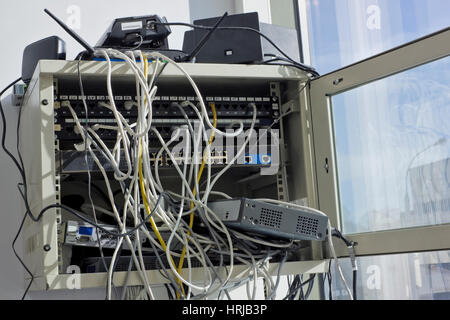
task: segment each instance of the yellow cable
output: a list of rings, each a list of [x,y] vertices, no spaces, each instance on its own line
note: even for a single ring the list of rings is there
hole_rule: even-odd
[[[140,189],[145,208],[148,215],[151,213],[149,206],[145,188],[144,183],[144,179],[142,171],[142,142],[140,138],[139,145],[139,177]],[[154,232],[164,251],[166,251],[167,247],[165,242],[160,233],[153,218],[154,217],[150,217],[149,221]],[[144,70],[145,76],[147,79],[148,67],[148,63],[147,59],[144,59]],[[182,291],[183,295],[185,295],[184,288],[180,279],[177,278],[177,281]],[[175,262],[170,254],[169,256],[173,265],[175,266]],[[179,300],[179,294],[177,290],[177,297]]]
[[[181,254],[179,263],[177,271],[180,273],[182,269],[186,252],[186,247],[183,247]],[[205,166],[206,160],[206,154],[204,154],[200,168],[197,177],[197,183],[199,183]],[[210,105],[213,115],[213,127],[216,128],[217,124],[217,115],[215,105],[214,103],[210,103]],[[190,215],[189,225],[190,229],[192,229],[194,220],[194,214],[193,211]],[[210,136],[208,144],[211,145],[213,141],[215,133],[214,129]],[[195,197],[197,192],[196,188],[194,186],[193,192],[193,196]],[[190,206],[191,211],[194,207],[194,202],[191,201]],[[190,231],[188,231],[188,236],[190,235]]]
[[[149,207],[149,206],[144,184],[144,180],[142,170],[142,147],[140,142],[139,149],[139,175],[140,189],[145,208],[148,214],[152,213]],[[167,247],[165,242],[160,233],[152,216],[149,220],[152,228],[155,233],[157,238],[161,245],[164,251],[166,251]],[[181,281],[178,277],[177,277],[177,281],[183,294],[184,296],[185,294],[184,288]],[[176,265],[171,255],[169,253],[169,256],[174,267]],[[179,300],[179,294],[177,290],[177,297]]]

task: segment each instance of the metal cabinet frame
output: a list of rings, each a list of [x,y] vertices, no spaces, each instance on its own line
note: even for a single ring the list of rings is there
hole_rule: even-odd
[[[42,60],[38,65],[28,89],[24,102],[21,119],[20,136],[20,147],[24,160],[24,164],[28,182],[28,195],[32,212],[36,215],[46,206],[60,202],[61,179],[56,172],[55,151],[59,145],[55,145],[54,96],[58,83],[55,79],[73,80],[74,84],[78,86],[78,63],[73,61],[64,61]],[[31,290],[77,289],[104,287],[107,273],[83,274],[71,274],[61,268],[61,244],[63,233],[60,227],[62,220],[61,210],[53,208],[44,214],[43,219],[36,223],[28,219],[23,228],[24,247],[24,261],[35,276]],[[234,82],[244,82],[257,85],[274,83],[272,90],[295,92],[308,78],[305,72],[294,68],[279,66],[192,64],[183,64],[185,69],[195,81],[215,83],[222,86]],[[292,189],[303,190],[302,197],[311,198],[308,202],[315,203],[314,175],[311,161],[307,161],[304,166],[295,166],[295,177],[300,178],[287,181],[285,174],[279,174],[279,184]],[[320,255],[307,253],[307,257],[299,257],[297,261],[290,261],[283,266],[281,274],[318,273],[326,272],[327,261],[322,259]],[[79,64],[84,79],[105,81],[107,72],[106,62],[96,61],[87,61]],[[113,63],[112,72],[113,79],[135,82],[133,75],[126,63]],[[298,141],[298,129],[303,127],[303,120],[299,115],[299,99],[292,101],[295,111],[291,120],[296,130],[290,131],[294,136],[285,140],[291,143]],[[159,79],[175,85],[181,81],[186,81],[183,74],[173,66],[169,65]],[[311,143],[304,143],[289,149],[291,154],[301,158],[303,154],[312,155]],[[150,270],[146,272],[150,283],[157,285],[168,282],[157,270]],[[115,272],[113,282],[119,286],[125,281],[126,272]],[[201,281],[204,273],[202,268],[193,268],[193,281]],[[137,271],[132,271],[129,280],[129,285],[141,284]],[[275,276],[278,271],[278,263],[271,263],[268,270]],[[243,272],[244,267],[236,265],[233,275]],[[182,274],[187,278],[187,271],[183,270]],[[310,136],[304,141],[312,141]],[[308,184],[304,188],[299,184]]]

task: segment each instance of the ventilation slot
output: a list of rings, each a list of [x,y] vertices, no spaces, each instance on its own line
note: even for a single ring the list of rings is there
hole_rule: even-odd
[[[262,208],[261,211],[259,224],[262,225],[278,229],[280,229],[281,225],[282,216],[282,212],[265,208]]]
[[[318,226],[319,221],[316,219],[308,217],[300,216],[299,216],[297,221],[296,232],[302,234],[313,236],[317,236]]]

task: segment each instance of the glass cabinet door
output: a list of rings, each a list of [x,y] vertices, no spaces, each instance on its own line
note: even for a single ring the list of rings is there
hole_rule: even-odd
[[[313,80],[310,87],[310,100],[319,204],[320,209],[329,215],[332,224],[359,244],[356,248],[357,255],[369,255],[450,249],[450,28],[439,32]],[[347,253],[344,247],[339,250],[341,257]]]

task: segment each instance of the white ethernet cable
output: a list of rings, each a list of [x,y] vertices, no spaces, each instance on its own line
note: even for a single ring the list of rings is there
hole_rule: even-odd
[[[349,294],[350,300],[354,300],[354,298],[352,292],[349,287],[343,275],[342,269],[336,254],[334,246],[332,239],[332,227],[330,221],[328,221],[328,239],[329,247],[336,265],[337,267],[339,276],[348,294]]]
[[[332,239],[332,227],[329,219],[328,221],[328,233],[327,238],[330,250],[337,267],[339,276],[351,300],[353,300],[353,295],[343,275],[342,269],[336,254],[334,246]],[[265,202],[283,205],[300,209],[325,216],[328,216],[321,211],[312,208],[299,205],[282,201],[270,199],[257,199],[257,200]]]
[[[199,100],[200,105],[206,122],[209,128],[213,130],[216,133],[222,135],[226,137],[235,137],[239,135],[243,132],[243,121],[240,122],[240,128],[233,133],[227,133],[220,130],[214,127],[209,120],[208,113],[200,92],[195,82],[185,70],[180,65],[164,55],[158,52],[152,52],[148,54],[153,57],[164,59],[174,66],[184,74],[190,83],[194,90]]]
[[[127,141],[125,138],[125,134],[122,123],[120,119],[119,113],[115,105],[114,98],[112,90],[112,68],[110,59],[108,55],[105,50],[99,50],[104,56],[107,62],[108,67],[107,78],[107,89],[112,111],[115,117],[121,137],[123,142],[124,150],[128,150],[128,146]],[[132,170],[131,161],[128,152],[125,152],[125,156],[128,168],[128,172],[124,176],[120,177],[116,177],[116,180],[123,181],[130,177]]]
[[[243,132],[243,121],[240,122],[240,128],[232,133],[225,133],[213,127],[201,95],[195,83],[179,64],[158,53],[151,53],[145,57],[140,50],[124,54],[115,50],[102,50],[108,66],[107,88],[110,104],[102,104],[114,112],[117,126],[106,126],[100,125],[89,128],[87,132],[79,129],[84,141],[88,139],[88,148],[100,169],[106,182],[114,216],[122,233],[125,229],[127,213],[132,213],[135,221],[135,225],[139,224],[141,205],[137,173],[139,169],[137,162],[138,156],[138,146],[142,148],[142,159],[145,191],[150,205],[155,206],[160,193],[164,191],[157,168],[153,177],[150,163],[148,131],[153,130],[162,146],[160,151],[164,150],[172,161],[181,181],[181,195],[170,193],[182,201],[176,217],[173,209],[165,209],[159,204],[154,210],[154,215],[160,218],[161,230],[170,230],[170,236],[166,251],[167,257],[180,255],[170,249],[170,245],[175,237],[187,248],[188,279],[183,279],[169,259],[172,274],[188,286],[187,299],[191,298],[191,289],[202,290],[204,299],[220,290],[225,290],[231,285],[230,278],[233,272],[235,252],[229,231],[219,218],[206,206],[209,194],[226,195],[212,189],[217,181],[232,165],[228,165],[211,181],[211,161],[210,146],[207,145],[204,155],[207,166],[206,190],[201,191],[196,178],[194,182],[198,197],[194,196],[191,187],[191,179],[186,180],[187,159],[191,152],[186,152],[182,171],[167,147],[175,140],[166,143],[152,125],[152,104],[158,88],[154,85],[161,58],[172,64],[184,74],[191,84],[199,100],[201,112],[191,103],[192,107],[200,121],[200,130],[196,137],[192,137],[195,158],[201,145],[202,137],[208,141],[203,121],[216,133],[228,137],[235,137]],[[112,92],[111,77],[112,69],[109,55],[123,58],[135,75],[138,100],[138,121],[131,126],[117,110]],[[212,228],[225,234],[225,238],[219,237],[217,243],[190,230],[181,223],[181,217],[193,211],[184,209],[184,201],[194,203],[196,209],[201,208],[205,209],[205,216]],[[120,182],[131,178],[131,182],[127,187],[120,183],[125,199],[122,217],[119,217],[106,174],[89,145],[94,141],[91,136],[95,139],[113,167],[116,180]],[[229,269],[225,280],[216,287],[213,282],[210,269],[207,265],[204,253],[222,242],[225,248],[216,250],[224,250],[230,257]],[[253,291],[249,296],[255,298],[257,276],[262,274],[267,280],[271,289],[275,287],[268,277],[268,273],[249,251],[245,257],[251,259],[251,263],[244,259],[236,251],[236,260],[249,265],[247,281],[241,278],[242,285],[253,280]],[[124,238],[132,252],[134,260],[148,295],[153,298],[142,258],[142,249],[138,240],[139,262],[135,254],[129,238]],[[204,286],[194,285],[192,281],[191,261],[193,257],[197,258],[206,270]],[[101,128],[117,131],[117,139],[112,153],[106,146],[95,131]],[[151,80],[145,72],[144,61],[150,57],[156,58]],[[119,171],[121,152],[125,153],[128,169],[126,173]],[[140,229],[147,238],[160,248],[159,244],[143,225]],[[195,171],[195,178],[198,174],[199,161],[192,161],[190,169]],[[241,155],[250,139],[250,134],[231,164]],[[253,129],[256,119],[256,106],[253,105],[254,111],[251,129]],[[136,56],[140,56],[140,66],[136,62]],[[117,253],[110,262],[113,267]],[[181,103],[182,107],[190,105],[188,103]],[[186,143],[190,145],[192,139],[187,139]],[[140,232],[136,231],[137,238]],[[241,273],[240,277],[247,273]],[[76,119],[77,127],[79,123]],[[190,151],[190,147],[185,147]]]
[[[80,132],[81,133],[83,133],[83,132],[79,125],[78,119],[76,119],[76,115],[75,114],[75,119]],[[110,298],[110,282],[109,280],[108,285],[109,290],[108,293],[108,298]],[[127,138],[126,135],[122,134],[125,143],[124,144],[126,145]],[[101,169],[102,169],[98,161],[95,156],[94,154],[93,156],[100,168]],[[141,263],[143,266],[142,256],[141,252],[138,253],[140,253]],[[149,293],[152,298],[153,296],[153,295],[150,290]],[[113,265],[115,256],[114,255],[112,262]],[[147,284],[148,288],[148,281],[149,280],[145,279]],[[109,74],[111,73],[111,69],[109,68]],[[72,111],[71,109],[72,115],[74,115],[73,109]],[[112,204],[114,207],[113,199],[112,201],[111,200]],[[85,140],[85,135],[83,134],[82,135]],[[107,182],[107,186],[109,187],[109,183],[106,181]],[[120,223],[120,219],[118,219],[119,225]],[[145,272],[144,274],[144,278],[146,278]],[[124,214],[124,221],[125,219],[125,212]],[[113,107],[115,107],[113,103],[112,102]],[[109,63],[109,67],[110,67],[110,61]],[[110,93],[109,91],[110,95],[111,97],[111,91]],[[97,140],[101,141],[100,139]],[[104,149],[108,150],[107,148]],[[118,177],[115,178],[118,180],[120,180],[116,178]],[[117,121],[117,116],[116,119]],[[120,124],[119,127],[120,129]],[[123,129],[122,132],[123,134]]]
[[[231,161],[219,172],[211,183],[207,182],[207,185],[203,199],[206,203],[209,196],[209,192],[211,191],[215,184],[218,180],[234,163],[241,155],[243,153],[251,138],[254,130],[255,122],[256,124],[257,109],[255,104],[254,103],[250,103],[250,104],[253,108],[253,117],[249,133],[244,142],[237,153]]]
[[[71,113],[75,123],[80,132],[83,139],[83,145],[86,143],[89,152],[102,173],[107,189],[108,195],[115,218],[118,223],[121,233],[126,233],[126,226],[122,222],[119,215],[115,204],[113,195],[106,172],[95,154],[92,150],[90,146],[91,140],[86,140],[87,138],[83,129],[75,112],[71,106],[69,101],[65,101],[60,105],[68,107]],[[149,283],[145,280],[146,278],[145,272],[142,273],[139,263],[133,249],[133,245],[128,235],[126,235],[125,239],[130,249],[139,274],[143,277],[146,287],[145,285],[147,291],[150,296],[153,296]],[[110,289],[108,292],[108,299],[111,295]]]

